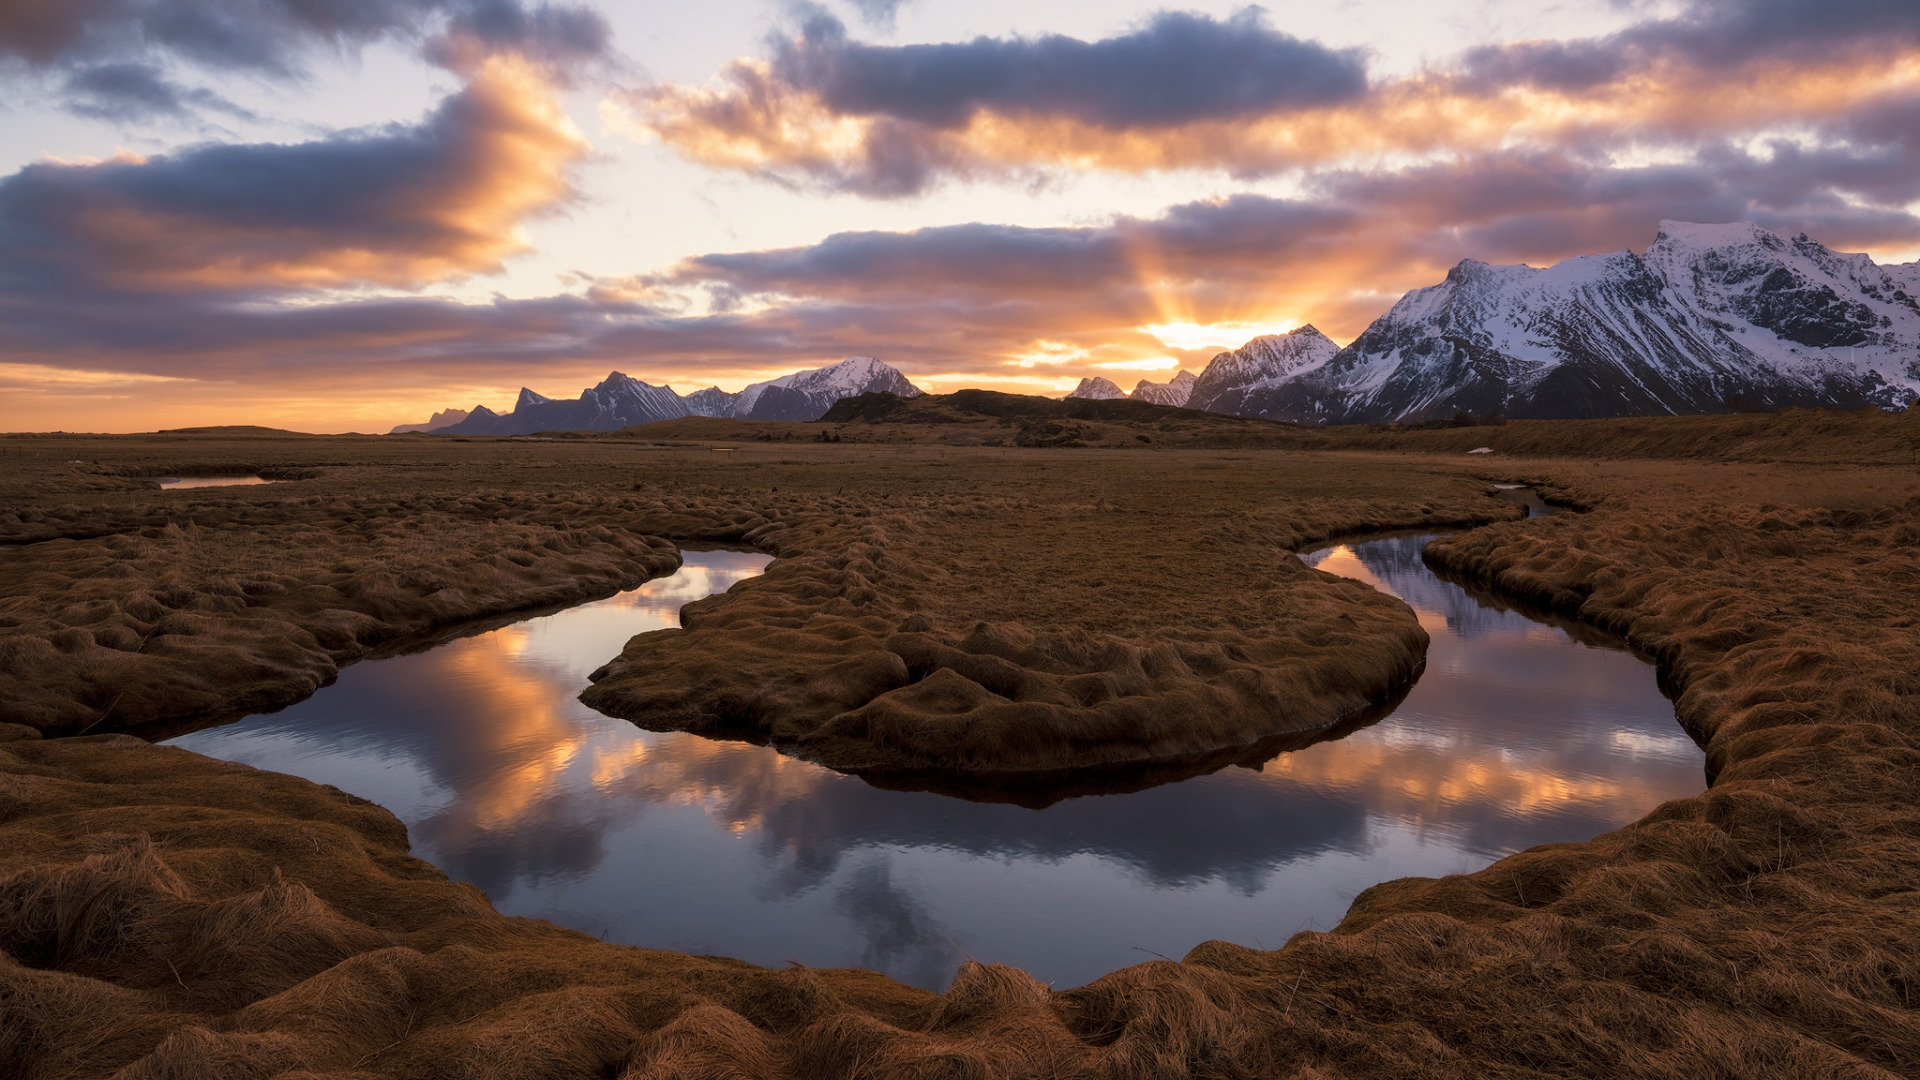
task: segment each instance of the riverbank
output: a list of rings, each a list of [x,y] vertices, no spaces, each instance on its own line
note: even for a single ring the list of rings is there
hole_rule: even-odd
[[[1911,604],[1920,575],[1920,482],[1904,460],[1861,464],[1858,445],[1815,447],[1825,465],[1621,459],[1273,454],[1248,466],[1196,450],[1154,487],[1155,453],[1019,451],[1023,479],[970,490],[961,467],[932,456],[912,475],[893,457],[829,465],[728,462],[695,493],[651,454],[597,466],[488,446],[489,485],[532,489],[579,468],[603,469],[668,505],[662,516],[717,532],[740,493],[817,500],[819,536],[873,522],[904,489],[935,507],[980,506],[942,531],[899,531],[914,544],[987,533],[980,568],[1013,581],[1067,581],[1051,599],[1086,632],[1124,633],[1131,608],[1057,604],[1098,582],[1160,581],[1178,556],[1204,553],[1191,618],[1217,618],[1265,568],[1244,556],[1354,526],[1412,524],[1476,503],[1489,480],[1534,480],[1592,512],[1476,531],[1434,545],[1447,569],[1615,629],[1661,660],[1717,774],[1710,790],[1590,842],[1535,849],[1468,876],[1388,882],[1364,894],[1334,932],[1301,934],[1276,951],[1199,943],[1183,961],[1142,964],[1059,994],[1008,968],[969,967],[939,996],[854,971],[765,971],[727,962],[621,948],[492,912],[476,894],[409,858],[392,817],[326,789],[120,738],[13,741],[0,746],[0,828],[1,1062],[23,1076],[156,1075],[218,1061],[246,1074],[591,1076],[1088,1075],[1903,1076],[1920,1060],[1920,893],[1920,636]],[[1165,504],[1192,526],[1115,528],[1123,578],[1064,549],[1033,556],[1003,538],[1081,503],[1082,544],[1133,501]],[[146,509],[101,473],[102,496],[22,527],[137,519]],[[1041,610],[1042,599],[1000,584],[915,595],[991,614]],[[848,569],[807,554],[809,590]],[[1209,486],[1255,508],[1206,513]],[[282,498],[276,485],[222,493],[222,500]],[[447,468],[421,459],[402,474]]]

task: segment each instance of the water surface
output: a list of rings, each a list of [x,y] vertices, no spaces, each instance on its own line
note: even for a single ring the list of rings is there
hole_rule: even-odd
[[[174,490],[201,488],[261,485],[276,482],[258,476],[248,475],[235,475],[231,476],[206,476],[179,478],[156,478],[160,488]]]
[[[682,572],[625,594],[406,656],[356,664],[303,704],[173,740],[200,752],[312,778],[381,802],[408,824],[416,854],[483,888],[503,912],[551,919],[614,941],[778,964],[872,967],[926,988],[943,989],[961,958],[1016,964],[1063,988],[1158,954],[1175,958],[1210,937],[1271,949],[1301,928],[1331,928],[1359,890],[1385,879],[1471,870],[1534,843],[1586,839],[1703,787],[1701,754],[1677,726],[1649,665],[1627,652],[1574,640],[1565,631],[1481,602],[1430,574],[1417,557],[1423,536],[1341,545],[1306,557],[1321,569],[1366,580],[1409,601],[1434,639],[1425,673],[1391,717],[1339,740],[1132,794],[1070,798],[1040,810],[885,789],[754,746],[642,731],[577,703],[587,676],[638,631],[675,626],[679,605],[759,572],[764,555],[690,551]]]

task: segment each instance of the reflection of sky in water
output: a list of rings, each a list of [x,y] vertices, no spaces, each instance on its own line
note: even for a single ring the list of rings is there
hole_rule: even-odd
[[[159,486],[164,489],[175,490],[214,487],[248,486],[272,483],[273,481],[256,476],[211,476],[180,478],[163,478],[158,480]]]
[[[1069,799],[1042,810],[886,790],[753,746],[643,731],[593,712],[574,700],[590,671],[618,653],[630,634],[675,626],[679,606],[759,572],[764,555],[691,551],[681,573],[619,596],[412,655],[356,664],[304,704],[174,740],[190,749],[316,779],[379,801],[407,821],[417,854],[484,888],[504,912],[544,917],[617,941],[774,963],[870,966],[923,986],[942,987],[961,957],[1018,964],[1063,987],[1160,953],[1174,958],[1209,937],[1274,948],[1301,927],[1331,927],[1361,888],[1396,876],[1464,871],[1531,844],[1589,837],[1702,787],[1700,755],[1678,729],[1648,667],[1627,653],[1576,645],[1562,631],[1484,606],[1424,570],[1415,539],[1388,539],[1309,556],[1323,569],[1364,579],[1410,600],[1435,638],[1427,672],[1393,717],[1341,740],[1282,755],[1258,771],[1240,767],[1131,794]]]

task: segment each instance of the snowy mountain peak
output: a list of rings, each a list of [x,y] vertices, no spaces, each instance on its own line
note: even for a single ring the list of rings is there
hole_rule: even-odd
[[[855,356],[822,368],[798,371],[778,378],[749,385],[733,396],[714,388],[691,395],[700,401],[688,406],[705,415],[750,419],[815,420],[840,399],[870,392],[886,392],[909,398],[923,393],[898,370],[871,356]]]
[[[1182,368],[1169,382],[1157,383],[1144,379],[1140,380],[1129,396],[1136,400],[1179,407],[1187,405],[1198,377]]]
[[[1127,396],[1119,386],[1104,377],[1091,377],[1082,379],[1076,389],[1065,396],[1070,399],[1085,399],[1100,400],[1122,398]]]
[[[1920,390],[1920,306],[1901,268],[1878,268],[1868,256],[1834,252],[1804,235],[1788,238],[1749,222],[1701,224],[1668,221],[1643,256],[1629,250],[1575,257],[1545,268],[1462,260],[1436,285],[1410,291],[1338,356],[1269,374],[1253,343],[1210,364],[1193,399],[1198,408],[1312,422],[1425,420],[1457,414],[1572,417],[1720,411],[1735,406],[1901,407]]]
[[[655,386],[615,370],[574,400],[552,400],[523,387],[513,411],[503,416],[477,407],[461,422],[434,429],[449,434],[513,435],[544,431],[609,431],[643,423],[695,415],[741,419],[807,421],[818,419],[837,399],[878,390],[911,397],[922,393],[897,370],[871,357],[855,357],[826,368],[803,370],[747,388],[753,393],[731,394],[712,386],[681,398],[669,385]]]

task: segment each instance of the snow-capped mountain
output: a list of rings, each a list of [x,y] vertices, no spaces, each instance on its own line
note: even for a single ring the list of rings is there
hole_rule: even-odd
[[[1082,378],[1076,389],[1065,396],[1070,399],[1088,399],[1099,400],[1121,398],[1128,396],[1118,385],[1103,377]]]
[[[1250,366],[1246,349],[1219,355],[1203,374],[1190,405],[1215,411],[1309,422],[1421,420],[1468,412],[1516,417],[1587,417],[1724,411],[1736,407],[1902,407],[1920,391],[1920,310],[1913,264],[1880,269],[1867,256],[1838,254],[1803,236],[1788,239],[1749,223],[1706,225],[1664,222],[1649,251],[1575,257],[1545,269],[1462,261],[1440,284],[1410,292],[1348,347],[1233,394],[1212,392],[1210,386],[1240,384]]]
[[[690,415],[709,417],[731,417],[735,401],[739,395],[721,390],[718,386],[712,386],[694,392],[683,397],[683,401]]]
[[[612,431],[632,425],[693,415],[761,420],[815,420],[841,398],[881,390],[908,397],[922,393],[897,370],[871,357],[856,357],[825,368],[800,371],[729,394],[713,386],[682,398],[668,386],[654,386],[616,371],[574,400],[550,399],[523,387],[512,412],[502,415],[478,405],[459,423],[433,429],[435,433],[456,434],[512,435],[546,431]]]
[[[439,434],[515,435],[544,431],[610,431],[638,423],[687,416],[686,407],[670,387],[657,387],[616,371],[609,374],[602,382],[583,391],[578,398],[569,400],[550,399],[523,386],[511,413],[502,415],[477,405],[464,421],[435,431]]]
[[[1197,381],[1197,376],[1183,369],[1166,383],[1156,383],[1143,379],[1138,382],[1135,388],[1128,396],[1136,400],[1146,401],[1151,403],[1178,407],[1187,405]]]
[[[1909,294],[1910,297],[1920,298],[1920,261],[1903,264],[1894,264],[1883,268],[1899,289]]]
[[[1299,379],[1323,368],[1341,349],[1314,326],[1307,323],[1285,334],[1256,337],[1237,350],[1216,354],[1196,381],[1185,407],[1238,415],[1267,416],[1290,410]]]
[[[839,399],[871,392],[886,392],[909,398],[922,393],[900,371],[872,357],[852,357],[828,367],[797,372],[775,379],[749,385],[733,395],[713,387],[693,393],[686,398],[689,410],[698,415],[759,420],[816,420]]]
[[[1877,266],[1868,255],[1836,253],[1803,235],[1788,239],[1749,223],[1702,226],[1666,222],[1645,260],[1671,285],[1678,301],[1723,330],[1763,361],[1778,368],[1787,378],[1825,385],[1857,384],[1876,405],[1902,407],[1920,387],[1920,296],[1905,279]]]

